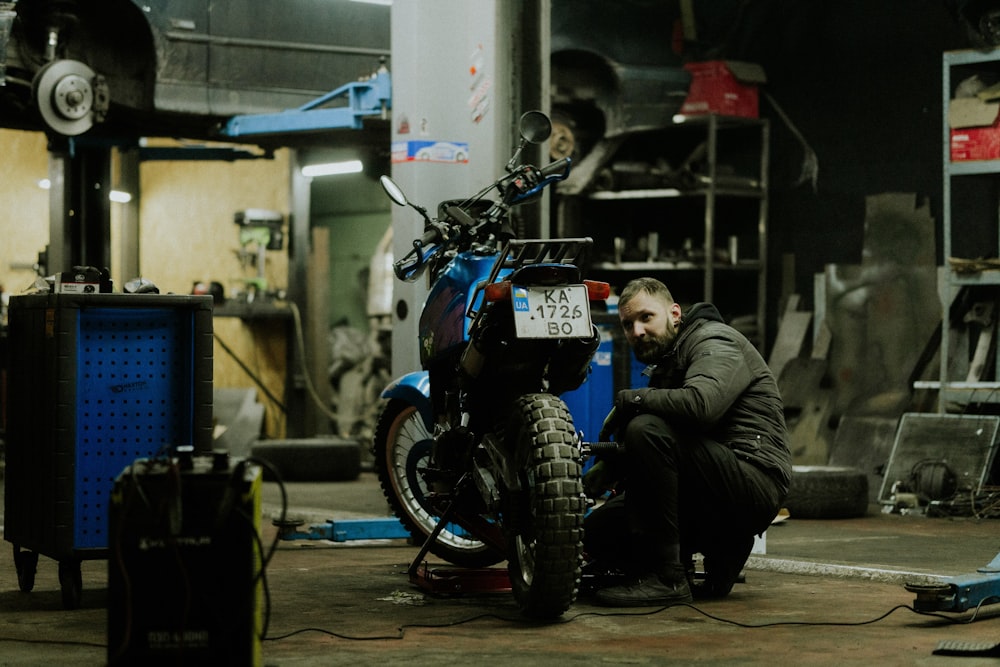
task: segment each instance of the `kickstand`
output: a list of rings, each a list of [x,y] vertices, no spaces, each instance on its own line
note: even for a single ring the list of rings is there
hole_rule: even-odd
[[[417,576],[421,563],[435,541],[448,522],[456,504],[454,499],[443,512],[433,530],[425,540],[420,550],[408,568],[408,574],[411,580]],[[465,476],[456,483],[456,489],[460,488]]]
[[[505,568],[484,568],[430,569],[423,561],[427,553],[449,521],[454,511],[457,501],[453,500],[441,515],[434,529],[423,543],[420,550],[410,565],[407,571],[410,582],[431,593],[459,594],[466,593],[490,593],[511,591],[511,586],[509,576]],[[456,484],[456,496],[468,477],[464,476]]]

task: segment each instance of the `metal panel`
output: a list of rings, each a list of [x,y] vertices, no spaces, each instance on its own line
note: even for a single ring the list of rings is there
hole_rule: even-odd
[[[879,498],[882,503],[891,502],[893,486],[897,481],[907,485],[917,465],[927,462],[940,462],[946,464],[956,478],[957,489],[978,492],[987,478],[995,454],[1000,417],[985,415],[961,415],[914,413],[906,413],[901,418],[895,441],[885,473]]]

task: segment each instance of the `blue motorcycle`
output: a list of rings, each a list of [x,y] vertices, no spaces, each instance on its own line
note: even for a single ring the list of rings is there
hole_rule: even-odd
[[[591,304],[603,303],[609,295],[609,284],[581,279],[593,241],[589,238],[516,240],[508,217],[512,207],[538,198],[545,187],[568,176],[571,166],[568,157],[542,168],[516,163],[526,144],[544,142],[551,134],[551,121],[542,112],[527,112],[520,118],[521,141],[500,179],[468,199],[442,201],[433,220],[424,209],[411,203],[389,177],[382,176],[383,189],[397,205],[412,207],[424,217],[424,233],[393,267],[399,280],[414,281],[426,273],[430,286],[418,323],[421,370],[396,379],[381,394],[387,401],[377,421],[373,446],[376,473],[391,509],[422,548],[409,571],[413,577],[428,551],[448,562],[467,568],[483,568],[506,560],[511,589],[522,614],[537,618],[557,617],[576,600],[581,571],[583,518],[587,505],[581,482],[582,444],[561,394],[577,388],[585,380],[601,337],[591,318]]]

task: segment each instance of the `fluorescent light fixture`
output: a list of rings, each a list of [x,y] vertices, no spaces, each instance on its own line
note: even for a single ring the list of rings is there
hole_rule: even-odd
[[[311,177],[357,173],[362,171],[363,166],[361,160],[350,160],[346,161],[303,166],[301,171],[304,177]]]
[[[392,6],[394,0],[352,0],[353,2],[357,2],[376,5]]]

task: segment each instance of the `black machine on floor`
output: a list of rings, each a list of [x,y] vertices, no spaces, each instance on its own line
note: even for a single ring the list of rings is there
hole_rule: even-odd
[[[261,663],[261,569],[263,557],[259,536],[261,469],[248,461],[231,461],[225,452],[196,456],[186,448],[179,448],[178,456],[135,460],[115,481],[109,508],[108,605],[108,661],[109,665],[224,664],[256,665]]]

